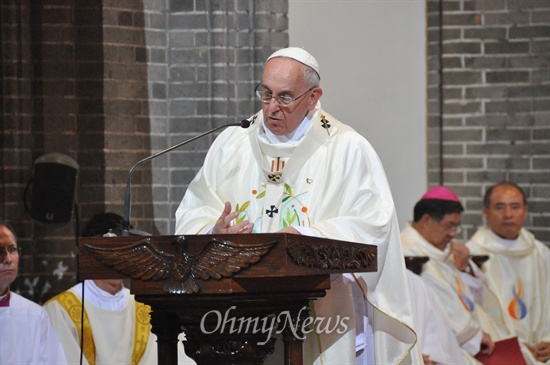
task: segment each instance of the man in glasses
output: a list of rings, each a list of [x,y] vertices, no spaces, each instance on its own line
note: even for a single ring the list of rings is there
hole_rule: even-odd
[[[14,232],[9,225],[0,221],[0,364],[67,364],[63,348],[50,322],[50,318],[44,309],[37,304],[15,293],[10,291],[10,284],[17,279],[19,258],[19,251]]]
[[[513,337],[509,322],[504,321],[501,312],[495,304],[498,303],[496,296],[485,284],[482,272],[470,259],[468,248],[463,243],[453,240],[461,230],[461,215],[464,209],[456,194],[444,186],[437,186],[427,191],[415,205],[413,222],[407,225],[400,234],[404,253],[408,256],[425,256],[430,259],[424,266],[421,274],[446,318],[463,350],[463,359],[458,363],[477,363],[473,356],[480,355],[486,356],[492,353],[495,341]]]
[[[378,272],[351,276],[334,275],[331,289],[324,298],[314,301],[313,316],[337,319],[337,315],[351,318],[345,333],[310,333],[305,340],[304,350],[305,364],[421,363],[421,358],[414,344],[416,336],[411,330],[411,309],[394,203],[380,160],[370,144],[356,132],[323,110],[319,101],[322,95],[319,65],[313,56],[303,49],[292,47],[276,51],[267,59],[261,81],[254,90],[263,108],[249,119],[252,125],[247,129],[227,128],[214,142],[199,173],[191,183],[176,213],[176,234],[240,234],[280,232],[378,245]],[[400,336],[391,335],[389,327],[396,329]],[[368,309],[372,315],[367,318]]]
[[[535,238],[533,234],[523,227],[528,211],[525,192],[515,183],[501,182],[490,187],[485,193],[483,212],[487,226],[480,227],[467,244],[472,251],[478,254],[489,255],[489,259],[483,266],[483,270],[496,291],[505,315],[510,318],[520,340],[530,350],[525,354],[531,358],[530,363],[544,363],[550,360],[550,252],[549,248]]]

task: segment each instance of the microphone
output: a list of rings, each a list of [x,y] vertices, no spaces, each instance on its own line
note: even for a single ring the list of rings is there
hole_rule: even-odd
[[[121,236],[149,236],[150,234],[146,232],[133,229],[131,229],[130,219],[131,203],[131,176],[136,167],[157,157],[198,139],[221,129],[232,126],[239,126],[243,128],[248,128],[251,123],[249,120],[245,119],[238,123],[232,123],[221,126],[207,131],[194,137],[179,143],[164,150],[158,152],[139,161],[132,166],[128,173],[126,189],[125,191],[124,208],[122,225]]]

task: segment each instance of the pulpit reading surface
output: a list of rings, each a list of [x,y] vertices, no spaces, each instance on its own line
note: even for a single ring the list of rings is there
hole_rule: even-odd
[[[261,364],[274,350],[274,331],[282,334],[285,345],[285,364],[301,364],[303,331],[307,328],[309,301],[324,296],[330,287],[330,274],[357,272],[375,272],[377,268],[377,247],[373,245],[287,234],[274,233],[241,235],[201,235],[81,238],[79,244],[80,279],[100,279],[127,278],[131,280],[130,290],[138,300],[151,306],[152,331],[158,336],[159,364],[177,364],[177,336],[184,330],[188,339],[185,343],[186,353],[200,364]],[[222,328],[222,319],[229,319]]]

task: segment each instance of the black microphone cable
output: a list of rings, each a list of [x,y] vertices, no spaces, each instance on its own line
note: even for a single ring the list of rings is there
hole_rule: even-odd
[[[84,313],[85,309],[84,301],[85,289],[85,280],[86,282],[85,278],[82,282],[81,299],[81,315],[80,344],[80,357],[79,364],[82,365],[83,363],[83,354],[84,334],[84,321],[85,317]]]

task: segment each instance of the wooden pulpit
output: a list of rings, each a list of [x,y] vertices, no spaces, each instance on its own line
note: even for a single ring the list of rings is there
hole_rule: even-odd
[[[151,317],[152,331],[157,335],[159,364],[177,365],[177,337],[182,331],[186,333],[185,352],[199,364],[261,364],[274,351],[275,341],[274,335],[283,336],[285,365],[302,365],[302,342],[310,324],[309,301],[325,296],[330,286],[330,273],[375,272],[377,268],[377,246],[289,234],[268,234],[226,235],[206,235],[80,238],[79,243],[80,279],[101,279],[130,278],[130,289],[138,301],[148,304],[152,309]]]

